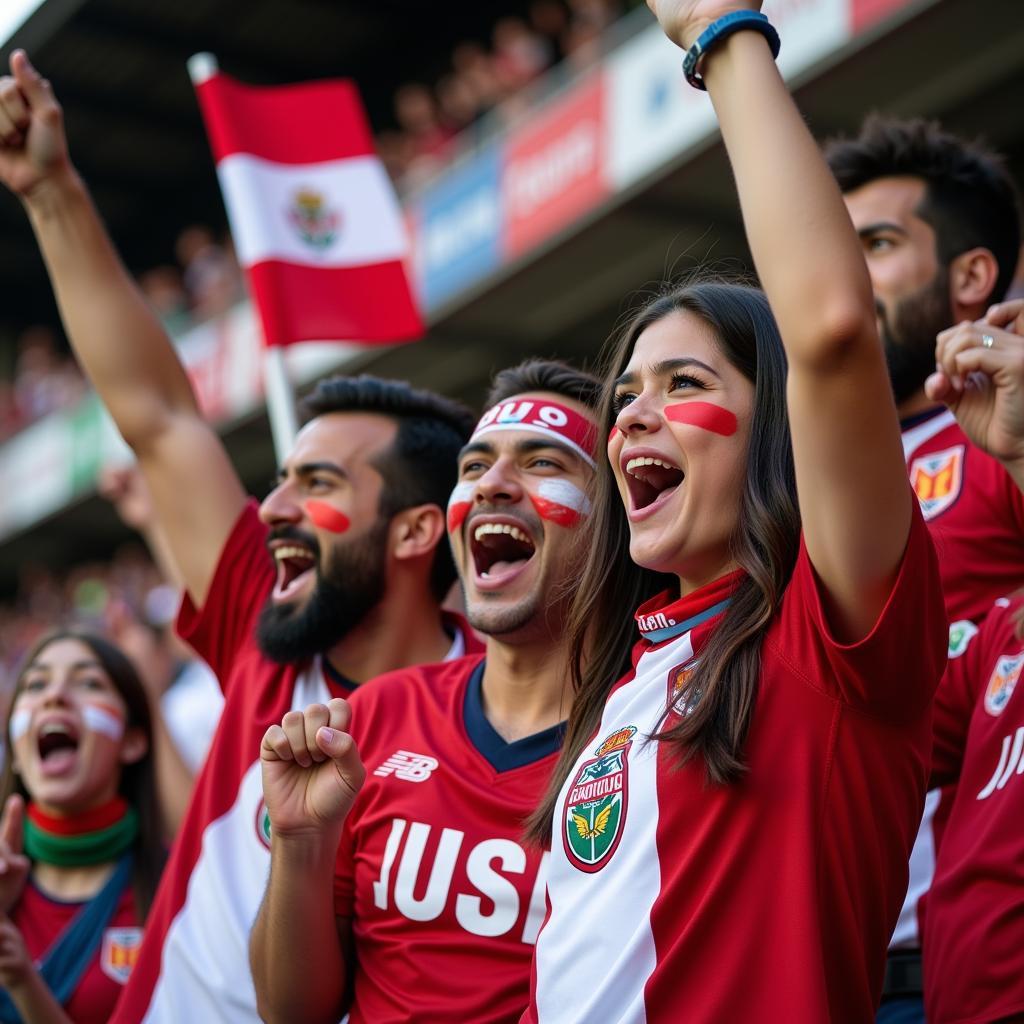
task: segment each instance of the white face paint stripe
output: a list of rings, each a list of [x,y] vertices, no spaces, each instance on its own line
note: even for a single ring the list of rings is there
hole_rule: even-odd
[[[16,742],[28,731],[31,720],[31,712],[26,709],[20,709],[11,714],[9,728],[11,741]]]
[[[451,494],[448,504],[449,509],[455,504],[471,502],[475,485],[471,482],[461,482],[456,485]]]
[[[540,482],[537,488],[537,492],[540,497],[573,510],[583,515],[589,515],[591,511],[591,505],[586,495],[572,483],[563,479],[548,479]]]
[[[115,742],[120,741],[125,731],[125,724],[123,719],[115,712],[105,707],[86,703],[83,708],[82,714],[85,727],[90,731],[105,735]]]

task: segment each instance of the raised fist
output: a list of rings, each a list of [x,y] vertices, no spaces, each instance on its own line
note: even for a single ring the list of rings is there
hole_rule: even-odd
[[[0,179],[13,193],[28,199],[40,183],[68,167],[68,156],[61,109],[54,96],[49,82],[42,78],[30,63],[23,50],[15,50],[10,57],[10,75],[0,77]]]
[[[365,770],[352,737],[345,731],[350,721],[350,708],[345,700],[334,698],[326,705],[314,704],[301,711],[288,711],[280,725],[272,725],[264,735],[260,752],[264,794],[273,834],[280,837],[288,836],[334,834],[339,829],[365,779]]]

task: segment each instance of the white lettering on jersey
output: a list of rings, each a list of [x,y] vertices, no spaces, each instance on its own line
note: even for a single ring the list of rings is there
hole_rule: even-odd
[[[387,909],[388,903],[388,889],[392,867],[407,823],[402,819],[393,819],[392,828],[387,840],[381,868],[381,876],[373,885],[375,906],[383,910]]]
[[[426,781],[434,770],[438,769],[439,763],[435,758],[405,750],[398,750],[379,766],[373,774],[379,776],[387,776],[394,773],[395,777],[404,781],[419,783]]]
[[[445,827],[442,831],[434,863],[431,868],[426,892],[422,899],[416,899],[414,892],[427,839],[432,829],[429,825],[412,821],[395,882],[394,897],[396,909],[411,921],[428,921],[436,919],[441,913],[447,901],[456,862],[464,836],[463,832]]]
[[[443,828],[423,897],[418,899],[414,896],[432,826],[394,818],[386,844],[379,879],[373,883],[374,903],[379,910],[388,910],[390,897],[395,909],[407,919],[422,922],[434,920],[442,914],[452,896],[452,880],[463,849],[465,833],[451,828]],[[454,915],[459,925],[469,933],[483,937],[494,937],[506,934],[514,927],[519,917],[521,904],[518,891],[508,875],[523,875],[527,867],[527,854],[516,842],[501,837],[482,841],[465,853],[465,874],[474,891],[454,894]],[[522,942],[533,945],[546,912],[546,870],[548,856],[545,852],[538,868],[522,933]],[[391,876],[404,836],[405,840],[392,889]],[[483,913],[484,900],[494,903],[491,913]]]
[[[491,862],[499,859],[504,870],[521,875],[525,870],[526,855],[519,845],[507,839],[489,839],[479,844],[471,851],[467,860],[467,877],[477,890],[494,903],[494,911],[489,915],[481,912],[482,901],[479,895],[458,894],[455,906],[455,917],[466,931],[482,936],[501,936],[513,927],[518,917],[519,901],[515,886],[506,878],[491,867]]]
[[[978,794],[976,800],[986,800],[994,791],[1003,789],[1013,774],[1024,774],[1024,760],[1021,756],[1024,745],[1024,726],[1019,726],[1014,734],[1005,736],[1003,740],[999,762],[993,775],[987,784]]]

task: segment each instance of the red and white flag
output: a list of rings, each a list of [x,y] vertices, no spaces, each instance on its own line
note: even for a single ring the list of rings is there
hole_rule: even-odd
[[[312,340],[344,340],[383,342],[416,339],[424,330],[403,262],[409,247],[400,207],[382,164],[375,153],[368,124],[355,84],[346,80],[329,80],[274,87],[245,86],[216,70],[209,59],[195,58],[189,63],[211,145],[239,260],[246,271],[269,346]]]

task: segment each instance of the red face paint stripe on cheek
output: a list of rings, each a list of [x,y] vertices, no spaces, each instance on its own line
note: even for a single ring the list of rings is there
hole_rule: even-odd
[[[667,405],[665,409],[665,417],[670,421],[692,425],[723,436],[731,436],[736,432],[738,425],[737,417],[730,411],[712,403],[696,401],[690,401]]]
[[[556,479],[542,481],[539,485],[536,494],[529,494],[530,500],[541,517],[564,527],[575,527],[590,511],[590,504],[586,495],[568,481]]]
[[[613,425],[610,431],[607,439],[607,443],[610,444],[615,437],[618,432],[619,434],[619,429],[617,425]]]
[[[316,500],[310,500],[306,502],[305,508],[310,518],[317,527],[338,534],[346,532],[350,526],[350,521],[344,514],[327,503]]]
[[[461,528],[471,507],[474,487],[472,483],[464,482],[456,485],[449,500],[447,511],[447,525],[449,533],[455,533]]]

